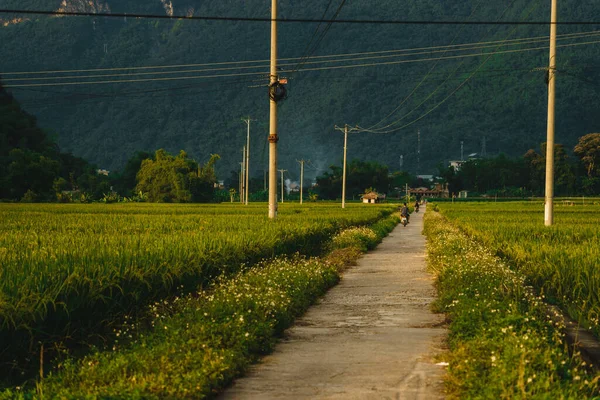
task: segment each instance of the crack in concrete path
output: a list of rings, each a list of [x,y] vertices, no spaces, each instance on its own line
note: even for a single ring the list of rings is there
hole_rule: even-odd
[[[443,399],[443,367],[435,365],[433,357],[442,350],[446,332],[443,315],[433,314],[429,308],[435,297],[433,278],[426,272],[425,255],[425,239],[422,235],[422,213],[411,215],[411,223],[405,227],[399,225],[377,248],[360,259],[357,266],[346,271],[340,284],[330,290],[318,304],[314,306],[289,329],[273,353],[251,368],[246,376],[239,379],[221,395],[222,399]]]

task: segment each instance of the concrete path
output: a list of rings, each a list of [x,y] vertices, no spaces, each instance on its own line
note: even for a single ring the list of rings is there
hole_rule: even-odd
[[[285,337],[277,346],[273,354],[267,356],[250,370],[246,377],[238,379],[220,398],[226,399],[440,399],[444,397],[442,379],[444,368],[436,365],[433,356],[441,351],[446,333],[443,323],[443,316],[431,313],[428,308],[435,295],[431,276],[425,272],[425,238],[421,235],[423,212],[411,214],[411,223],[406,227],[399,225],[377,248],[360,259],[358,265],[345,272],[339,285],[333,288],[285,333]]]

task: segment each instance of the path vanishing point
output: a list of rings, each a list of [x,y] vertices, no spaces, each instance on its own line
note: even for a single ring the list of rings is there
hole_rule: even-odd
[[[422,235],[423,221],[421,212],[411,214],[411,223],[404,227],[400,225],[374,250],[360,258],[357,266],[349,268],[338,285],[333,288],[286,332],[272,354],[265,357],[221,395],[220,399],[442,399],[444,366],[436,365],[434,358],[444,347],[446,332],[443,322],[444,316],[430,312],[430,304],[436,299],[432,276],[426,272],[425,251],[425,239]]]

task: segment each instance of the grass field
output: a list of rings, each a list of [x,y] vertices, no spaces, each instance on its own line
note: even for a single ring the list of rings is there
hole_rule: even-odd
[[[265,204],[245,206],[235,204],[213,205],[105,204],[80,205],[34,204],[30,205],[0,204],[0,353],[1,371],[8,374],[25,373],[29,365],[22,366],[17,360],[39,352],[40,344],[45,343],[47,349],[67,339],[73,343],[88,343],[92,332],[101,340],[115,320],[134,313],[143,306],[177,293],[189,293],[209,284],[218,276],[236,273],[244,265],[252,265],[260,260],[288,254],[317,255],[334,234],[345,228],[370,224],[393,212],[393,205],[369,206],[354,203],[343,210],[336,204],[281,205],[278,220],[267,220]]]
[[[562,330],[564,326],[549,313],[543,298],[527,288],[526,277],[514,267],[513,261],[501,259],[485,245],[462,232],[455,220],[450,222],[439,213],[428,211],[425,216],[425,233],[428,238],[428,266],[435,275],[438,297],[435,305],[437,310],[445,313],[449,322],[448,352],[440,357],[449,364],[445,379],[447,399],[598,399],[600,395],[600,375],[575,353],[570,352]]]
[[[527,283],[535,287],[548,301],[559,305],[584,326],[600,337],[600,206],[589,201],[585,206],[582,202],[572,206],[570,202],[555,202],[554,225],[550,227],[544,227],[543,205],[539,203],[524,202],[506,203],[460,203],[439,205],[440,212],[458,226],[464,232],[509,261],[526,279]]]

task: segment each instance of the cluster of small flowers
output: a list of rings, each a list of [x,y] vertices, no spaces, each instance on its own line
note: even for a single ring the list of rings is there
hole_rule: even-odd
[[[588,372],[583,379],[579,369],[586,365],[579,357],[570,357],[564,346],[563,321],[558,318],[559,312],[549,312],[543,295],[536,295],[531,287],[527,286],[524,276],[510,267],[479,242],[468,238],[465,234],[438,215],[432,214],[424,228],[428,235],[428,259],[430,267],[437,275],[444,310],[449,313],[451,319],[460,321],[459,329],[464,330],[466,323],[474,324],[468,330],[482,333],[465,337],[456,354],[451,356],[452,373],[456,375],[457,380],[474,379],[481,381],[497,375],[487,372],[490,368],[499,368],[498,379],[507,379],[517,362],[522,380],[516,374],[514,385],[527,392],[527,387],[542,379],[552,382],[557,380],[570,381],[572,386],[566,390],[594,392],[593,381]],[[493,349],[485,358],[477,342],[485,343]],[[548,384],[540,381],[538,388]],[[485,382],[491,388],[495,383]]]

